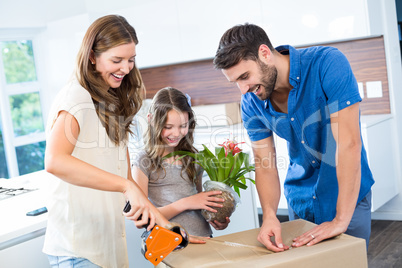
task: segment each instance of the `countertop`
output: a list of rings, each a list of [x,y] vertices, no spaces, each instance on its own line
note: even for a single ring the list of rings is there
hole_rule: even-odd
[[[38,189],[33,191],[2,200],[0,202],[0,212],[1,216],[0,227],[0,247],[4,247],[6,243],[25,235],[29,235],[45,228],[47,224],[47,213],[36,216],[26,216],[27,212],[46,206],[46,193],[45,189],[46,183],[53,176],[45,171],[40,171],[10,179],[0,179],[0,187],[13,188],[23,187],[29,189]]]

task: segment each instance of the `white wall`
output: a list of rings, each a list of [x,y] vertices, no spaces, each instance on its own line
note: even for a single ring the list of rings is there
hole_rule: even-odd
[[[42,80],[46,89],[41,95],[42,103],[50,104],[53,100],[57,93],[72,75],[77,53],[86,30],[89,27],[90,23],[87,12],[83,14],[48,22],[46,26],[46,30],[42,31],[37,41],[41,48],[40,51],[45,56],[43,61],[39,61],[40,63],[39,69]],[[50,105],[45,105],[43,113],[47,116]]]
[[[179,0],[157,0],[123,9],[118,13],[128,18],[139,32],[140,46],[138,46],[138,63],[140,67],[147,67],[207,58],[212,58],[215,54],[220,37],[229,28],[236,24],[247,22],[258,24],[267,31],[274,45],[287,44],[297,45],[363,36],[367,36],[369,32],[366,1],[362,0],[349,1],[345,0],[338,1],[334,7],[330,1],[326,6],[321,0],[293,1],[294,0],[274,1],[254,0],[244,1],[222,0],[218,1],[212,0],[197,1]],[[347,4],[348,8],[344,8]]]

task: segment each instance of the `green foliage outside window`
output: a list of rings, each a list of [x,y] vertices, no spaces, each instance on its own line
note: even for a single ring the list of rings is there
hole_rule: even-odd
[[[20,89],[19,83],[28,83],[37,81],[33,47],[31,40],[16,40],[14,41],[0,41],[0,63],[2,63],[7,85],[14,84],[12,88]],[[10,105],[13,128],[15,137],[23,136],[33,133],[39,133],[44,131],[44,126],[43,122],[39,92],[19,94],[8,93],[8,98]],[[19,146],[15,148],[17,158],[19,174],[21,175],[44,169],[44,156],[46,141]],[[0,123],[0,177],[8,178],[10,171],[7,167],[1,122]]]
[[[0,128],[0,178],[8,178],[8,170],[7,168],[5,155],[3,139],[1,127]],[[1,120],[0,122],[1,124]]]
[[[41,108],[40,102],[39,93],[28,93],[24,94],[13,95],[9,97],[10,102],[11,112],[14,131],[14,135],[17,136],[27,135],[28,134],[38,132],[43,132],[44,130]]]
[[[37,80],[32,44],[32,40],[19,40],[17,41],[8,41],[0,42],[0,46],[3,60],[3,63],[7,84],[36,81]]]
[[[18,147],[16,147],[16,154],[17,154],[19,174],[22,175],[44,169],[44,158],[46,143],[44,140],[43,142],[35,143]]]

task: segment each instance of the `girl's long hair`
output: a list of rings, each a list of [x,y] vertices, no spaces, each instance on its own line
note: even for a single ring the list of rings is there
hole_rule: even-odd
[[[194,114],[189,104],[186,96],[180,91],[171,87],[166,87],[157,92],[154,97],[149,111],[150,115],[149,122],[149,126],[145,134],[145,149],[151,160],[151,168],[159,174],[162,169],[166,175],[161,159],[167,145],[163,142],[161,134],[167,120],[168,112],[174,109],[180,113],[184,113],[187,112],[189,116],[189,126],[187,135],[181,139],[181,140],[174,150],[177,151],[186,151],[195,153],[198,152],[193,145],[194,141],[193,135],[196,124]],[[196,168],[192,158],[188,156],[181,159],[182,163],[182,168],[181,175],[183,178],[183,171],[185,171],[192,182],[195,182],[196,176]]]
[[[76,76],[79,82],[90,94],[96,109],[97,114],[102,124],[105,128],[109,138],[117,146],[120,142],[128,140],[128,133],[132,134],[131,126],[133,118],[141,107],[145,92],[145,88],[139,71],[136,66],[124,77],[120,87],[111,89],[99,72],[97,72],[95,66],[90,63],[91,50],[96,56],[114,47],[124,44],[134,43],[138,45],[138,40],[134,28],[128,23],[124,17],[117,15],[108,15],[95,20],[88,29],[83,39],[77,58]]]

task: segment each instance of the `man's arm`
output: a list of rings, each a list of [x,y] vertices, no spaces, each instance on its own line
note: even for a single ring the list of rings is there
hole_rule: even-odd
[[[337,144],[337,153],[336,157],[337,167],[336,167],[339,190],[337,204],[337,212],[334,220],[346,230],[352,218],[357,202],[361,180],[361,150],[362,148],[359,121],[359,102],[353,105],[340,111],[336,114],[331,115],[331,126],[333,134]]]
[[[263,213],[263,221],[260,232],[257,239],[270,250],[275,252],[284,251],[287,247],[283,246],[281,234],[281,226],[276,214],[280,198],[280,182],[276,164],[276,156],[273,136],[271,136],[262,140],[252,143],[255,162],[255,167],[256,185]],[[275,243],[272,243],[270,238],[275,236]]]
[[[336,216],[332,221],[323,223],[295,239],[293,246],[300,246],[305,244],[312,245],[317,243],[325,239],[333,237],[346,231],[353,215],[355,209],[360,188],[361,176],[361,140],[359,120],[359,102],[335,113],[331,114],[331,127],[334,138],[336,142],[336,168],[339,190],[336,209]]]

